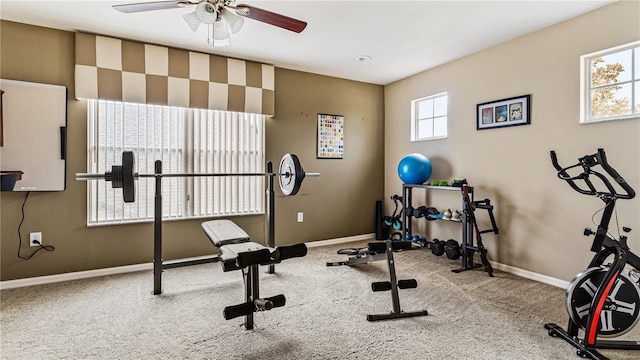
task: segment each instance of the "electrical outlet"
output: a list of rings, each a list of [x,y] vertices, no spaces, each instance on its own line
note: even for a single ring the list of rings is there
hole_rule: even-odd
[[[303,212],[298,212],[297,215],[297,222],[303,222]]]
[[[30,246],[35,247],[42,245],[42,233],[40,232],[31,232],[30,235]],[[36,240],[37,242],[37,243],[35,242]]]

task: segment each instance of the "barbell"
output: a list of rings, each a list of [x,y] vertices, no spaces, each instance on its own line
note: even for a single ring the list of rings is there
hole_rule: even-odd
[[[293,154],[285,154],[280,161],[279,170],[277,173],[194,173],[172,174],[140,174],[135,172],[135,159],[133,151],[124,151],[122,154],[122,161],[121,165],[112,165],[111,171],[107,171],[103,174],[79,173],[76,174],[76,180],[86,181],[93,180],[104,180],[111,183],[113,188],[122,188],[124,201],[127,202],[135,202],[135,193],[134,180],[141,178],[186,177],[219,177],[242,176],[277,176],[282,193],[287,196],[295,195],[298,192],[305,177],[310,176],[319,176],[319,173],[305,173],[297,156]]]

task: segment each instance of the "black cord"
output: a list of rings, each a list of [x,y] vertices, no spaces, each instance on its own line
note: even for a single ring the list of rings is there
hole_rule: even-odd
[[[22,206],[21,210],[22,216],[20,223],[18,227],[18,236],[19,240],[17,256],[22,259],[27,260],[31,259],[35,254],[42,250],[50,251],[54,251],[56,249],[50,245],[44,246],[41,244],[39,244],[39,248],[37,249],[27,257],[23,257],[20,253],[22,240],[21,233],[21,227],[23,223],[25,218],[25,214],[24,210],[29,194],[30,196],[30,191],[26,193]]]
[[[608,206],[611,201],[616,201],[612,199],[605,205],[605,206],[599,209],[595,212],[593,214],[591,219],[593,224],[599,227],[599,223],[596,222],[595,217],[598,213],[602,212]],[[618,240],[620,237],[620,228],[617,211],[617,208],[614,208],[614,217],[618,234]],[[614,237],[612,233],[607,228],[607,234],[610,238],[614,239]]]

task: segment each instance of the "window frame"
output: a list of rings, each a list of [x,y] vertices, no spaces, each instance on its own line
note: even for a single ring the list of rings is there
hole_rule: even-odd
[[[426,141],[444,139],[448,138],[448,120],[449,114],[448,110],[449,106],[448,93],[445,91],[442,92],[423,97],[417,99],[411,100],[411,142]],[[445,98],[446,102],[445,115],[436,115],[434,111],[430,117],[419,118],[419,109],[421,104],[426,101],[430,100],[434,101],[439,98]],[[443,117],[445,118],[445,135],[434,135],[422,138],[418,137],[420,121],[432,119],[432,134],[435,134],[435,120]]]
[[[198,172],[225,173],[228,166],[234,172],[263,173],[266,167],[266,115],[144,104],[128,104],[136,106],[162,107],[166,111],[174,111],[179,114],[174,120],[182,122],[182,135],[178,135],[178,143],[168,147],[151,142],[145,142],[135,152],[136,160],[134,172],[153,173],[148,167],[156,161],[158,153],[176,150],[178,168],[171,169],[171,161],[163,161],[163,173],[191,173]],[[165,193],[163,197],[163,221],[254,215],[264,215],[266,206],[266,178],[234,177],[212,177],[166,178],[162,187],[171,186],[170,181],[180,181],[182,189],[170,200]],[[121,189],[111,189],[111,184],[103,181],[94,181],[87,183],[87,227],[153,222],[153,211],[149,214],[148,206],[153,210],[153,199],[154,185],[152,179],[144,178],[135,181],[136,199],[135,203],[123,203]],[[98,165],[108,172],[112,164],[120,165],[120,155],[98,162],[97,154],[109,143],[101,144],[98,138],[100,121],[97,103],[102,100],[87,100],[87,169],[89,173],[100,172]],[[226,138],[215,137],[210,139],[214,126],[228,127],[231,122],[243,120],[232,129],[219,135]],[[112,119],[117,125],[111,124],[117,136],[124,131],[125,116]],[[98,187],[105,187],[117,195],[112,199],[109,194],[101,200],[98,196]],[[234,192],[228,196],[218,196],[217,202],[211,200],[218,191]],[[227,158],[226,162],[215,164],[201,161],[213,161],[213,157]],[[162,127],[175,127],[161,117]],[[107,210],[96,211],[102,200]],[[219,155],[201,157],[197,155],[204,152]],[[157,149],[149,153],[150,157],[146,158],[142,155],[149,149]],[[173,200],[178,210],[166,205]],[[118,151],[131,149],[118,145]],[[197,122],[205,125],[206,129],[198,128]],[[219,148],[222,142],[230,143],[224,148]],[[208,139],[205,144],[196,138]],[[209,148],[214,141],[218,141],[213,148]],[[121,101],[106,101],[117,103],[127,104]],[[130,207],[138,207],[137,211],[130,210]],[[204,183],[208,179],[215,184]],[[251,136],[246,132],[256,131]],[[110,210],[109,203],[116,207]],[[219,182],[233,182],[225,185]],[[246,143],[241,148],[239,142]],[[140,212],[141,207],[148,209]],[[243,197],[248,192],[255,192]],[[224,168],[210,171],[219,167]],[[199,194],[194,193],[200,189]]]
[[[636,63],[640,63],[640,60],[634,58],[640,55],[640,41],[633,42],[583,55],[580,58],[580,124],[588,124],[622,120],[636,119],[640,119],[640,111],[634,111],[635,103],[639,102],[640,92],[636,92],[636,85],[640,90],[640,68],[636,67]],[[593,119],[591,112],[592,100],[591,91],[595,89],[599,89],[614,85],[615,84],[631,84],[631,114]],[[592,60],[609,55],[622,52],[627,50],[631,50],[631,79],[617,83],[609,84],[592,87],[591,68]]]

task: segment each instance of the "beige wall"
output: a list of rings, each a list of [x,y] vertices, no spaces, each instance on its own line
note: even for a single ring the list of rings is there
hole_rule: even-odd
[[[370,233],[374,232],[374,203],[383,196],[383,87],[374,85],[280,69],[276,69],[276,116],[266,121],[267,159],[274,162],[276,169],[283,154],[289,152],[297,154],[308,172],[321,172],[321,177],[306,179],[298,196],[284,198],[276,189],[276,244],[287,244]],[[42,231],[44,244],[55,246],[55,252],[41,252],[28,261],[17,258],[18,244],[17,230],[21,219],[21,207],[26,193],[0,193],[1,237],[1,280],[7,280],[141,263],[152,261],[152,223],[86,228],[86,184],[75,180],[75,172],[86,172],[86,102],[74,100],[74,33],[4,21],[0,25],[0,78],[63,85],[68,87],[68,129],[67,190],[60,192],[35,192],[30,194],[25,207],[25,218],[22,228],[22,256],[28,255],[33,250],[28,245],[29,232]],[[206,238],[200,228],[201,220],[164,222],[164,259],[171,259],[215,253],[215,249]],[[319,160],[314,157],[317,112],[343,114],[346,120],[345,158],[341,160]],[[232,218],[257,241],[264,241],[265,216],[245,216]],[[294,222],[298,211],[305,212],[305,222]]]
[[[434,164],[433,179],[467,178],[476,189],[476,199],[490,198],[495,207],[501,235],[486,234],[483,238],[492,260],[519,268],[567,280],[583,269],[592,255],[589,251],[591,238],[581,236],[584,226],[596,227],[591,223],[591,215],[603,205],[602,201],[579,194],[557,178],[549,159],[549,150],[557,150],[561,164],[574,164],[579,156],[595,153],[598,147],[604,147],[611,162],[636,190],[640,191],[640,119],[584,125],[579,125],[579,56],[640,39],[640,1],[619,2],[576,18],[385,86],[385,199],[394,193],[401,194],[401,185],[396,169],[399,161],[406,153],[417,152],[427,155]],[[448,91],[449,135],[445,140],[410,143],[410,100]],[[475,127],[476,104],[525,94],[532,95],[531,125],[479,131]],[[630,237],[630,246],[640,252],[640,199],[618,202],[619,224],[635,228]],[[460,208],[460,200],[457,194],[421,190],[414,193],[415,205],[421,200],[439,208]],[[444,239],[452,238],[460,240],[459,226],[455,224],[430,222],[429,236]],[[424,220],[419,220],[421,234],[427,233]]]
[[[278,241],[289,243],[337,238],[375,232],[375,200],[382,200],[384,171],[383,126],[383,87],[341,79],[276,68],[276,116],[267,121],[267,156],[275,160],[275,167],[283,153],[295,151],[300,158],[305,171],[321,173],[320,178],[311,177],[306,179],[299,194],[293,197],[285,197],[277,192],[276,209],[276,228],[278,232]],[[345,117],[344,159],[316,159],[317,113],[339,114]],[[296,223],[296,212],[304,212],[304,223]]]

